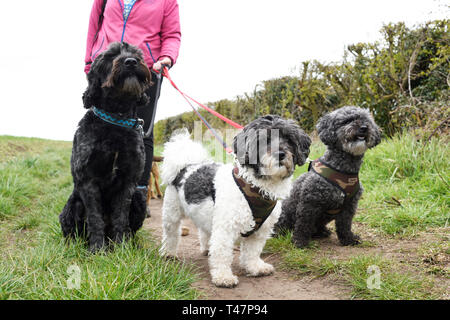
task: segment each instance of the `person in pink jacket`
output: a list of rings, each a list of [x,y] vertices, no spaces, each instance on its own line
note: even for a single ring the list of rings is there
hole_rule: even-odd
[[[150,69],[160,71],[162,65],[173,66],[177,59],[179,51],[181,37],[178,4],[176,0],[94,0],[90,16],[85,57],[85,73],[89,72],[91,64],[99,54],[105,50],[111,42],[126,42],[140,48],[144,54],[145,61]],[[153,131],[148,138],[144,138],[144,142],[146,154],[146,161],[143,175],[137,186],[146,193],[153,159]],[[150,103],[138,111],[138,117],[144,119],[144,131],[148,132],[155,104],[159,97],[156,92],[156,85],[148,89],[147,93],[150,98]],[[152,82],[156,82],[156,75],[152,72]]]

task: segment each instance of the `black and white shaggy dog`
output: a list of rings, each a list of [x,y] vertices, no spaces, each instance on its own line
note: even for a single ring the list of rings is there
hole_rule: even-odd
[[[136,232],[142,225],[145,215],[145,198],[142,192],[136,191],[137,182],[142,173],[144,165],[144,149],[141,122],[137,117],[137,108],[147,104],[148,98],[144,92],[150,84],[151,75],[143,59],[142,52],[137,48],[126,43],[112,43],[108,49],[96,58],[88,75],[88,86],[83,96],[84,107],[89,109],[79,123],[73,142],[71,169],[74,182],[74,190],[59,217],[64,237],[86,236],[92,253],[103,247],[108,239],[119,242]]]
[[[293,230],[293,241],[297,247],[302,248],[308,245],[311,238],[324,238],[329,236],[330,232],[326,226],[330,221],[335,220],[337,236],[342,245],[354,245],[360,243],[360,238],[351,231],[352,220],[357,208],[358,201],[363,191],[358,178],[358,174],[366,150],[375,146],[380,143],[380,129],[375,123],[369,111],[357,107],[347,106],[334,111],[323,116],[316,126],[320,140],[328,147],[325,154],[318,159],[311,162],[308,172],[303,174],[294,182],[294,186],[288,199],[283,202],[281,216],[275,227],[276,233],[280,234],[287,230]]]
[[[241,243],[240,263],[249,276],[262,276],[271,274],[274,270],[272,265],[264,262],[260,257],[263,248],[281,211],[281,207],[277,199],[287,197],[291,186],[291,178],[296,165],[303,165],[308,156],[311,139],[291,120],[285,120],[277,116],[268,115],[255,120],[248,125],[234,138],[233,149],[236,159],[234,164],[216,163],[209,159],[206,151],[200,143],[192,141],[187,132],[173,136],[164,149],[164,160],[161,170],[162,181],[167,185],[163,205],[163,235],[161,253],[170,256],[176,256],[180,235],[181,219],[189,217],[199,229],[200,251],[205,255],[209,254],[209,263],[212,282],[218,287],[232,287],[238,284],[238,278],[232,273],[233,249],[235,242]]]

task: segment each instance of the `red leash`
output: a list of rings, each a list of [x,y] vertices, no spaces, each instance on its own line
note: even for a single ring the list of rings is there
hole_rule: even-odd
[[[171,84],[183,97],[188,103],[196,114],[205,125],[215,137],[222,145],[226,152],[230,154],[232,153],[232,149],[228,147],[224,140],[221,138],[207,121],[190,102],[189,99],[210,113],[232,126],[237,129],[242,129],[242,126],[227,118],[219,113],[204,105],[189,96],[180,90],[169,75],[168,68],[164,65],[162,71],[162,76],[168,79]]]
[[[178,87],[173,81],[169,75],[167,67],[164,66],[162,75],[167,78],[172,85],[182,96],[191,100],[204,109],[215,116],[232,126],[237,129],[241,129],[244,127],[229,119],[217,112],[199,102],[181,91]]]

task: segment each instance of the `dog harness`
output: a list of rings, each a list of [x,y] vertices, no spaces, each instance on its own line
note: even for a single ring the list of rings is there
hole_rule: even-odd
[[[341,172],[331,167],[327,164],[321,160],[317,159],[310,162],[308,169],[308,171],[312,171],[321,176],[344,192],[345,195],[344,204],[354,197],[360,188],[358,173],[354,174],[350,174]],[[341,212],[342,207],[337,209],[328,210],[327,213],[332,214],[336,214]]]
[[[92,110],[95,115],[102,120],[111,124],[126,128],[135,130],[140,132],[140,133],[143,137],[143,125],[144,121],[142,119],[138,118],[123,118],[112,113],[109,113],[105,111],[94,106]]]
[[[244,237],[247,237],[251,235],[260,228],[265,221],[271,214],[278,200],[273,200],[267,197],[263,196],[260,192],[261,189],[257,187],[251,185],[239,176],[239,169],[236,167],[233,168],[232,173],[234,180],[247,201],[249,206],[252,213],[255,224],[254,228],[245,234],[240,234]]]

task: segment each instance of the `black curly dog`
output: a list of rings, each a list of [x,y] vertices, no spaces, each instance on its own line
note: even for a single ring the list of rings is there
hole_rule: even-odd
[[[144,61],[142,53],[139,49],[126,43],[112,43],[109,48],[95,59],[88,75],[88,86],[83,96],[84,107],[89,109],[81,120],[74,137],[71,161],[71,169],[75,188],[59,217],[64,237],[80,236],[88,239],[90,251],[94,252],[104,247],[108,240],[119,242],[130,237],[141,227],[145,218],[145,195],[135,188],[143,171],[144,163],[144,149],[141,125],[137,118],[137,109],[149,101],[144,91],[151,85],[151,74]]]
[[[320,119],[316,127],[320,139],[327,147],[325,154],[317,160],[333,169],[333,176],[341,178],[338,183],[334,183],[311,169],[299,177],[295,182],[289,198],[283,202],[280,218],[275,227],[277,236],[288,230],[293,230],[293,243],[300,248],[306,247],[309,243],[311,238],[324,238],[329,236],[330,232],[326,226],[330,221],[335,220],[337,236],[342,245],[354,245],[360,243],[360,238],[351,231],[352,220],[357,208],[358,201],[363,191],[357,176],[366,150],[375,146],[380,143],[381,131],[374,121],[368,110],[350,106],[341,108],[327,114]],[[354,193],[350,196],[346,195],[346,182],[342,183],[346,176],[354,179]]]

